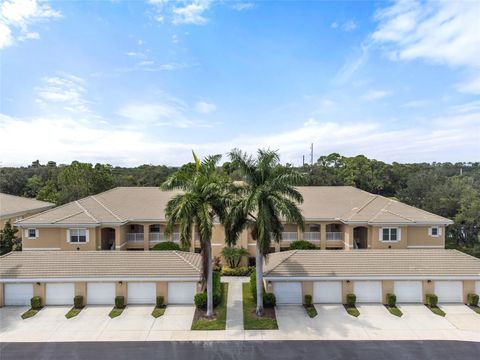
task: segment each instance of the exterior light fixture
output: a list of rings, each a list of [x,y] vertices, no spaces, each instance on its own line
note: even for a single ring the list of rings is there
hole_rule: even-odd
[[[40,282],[37,282],[36,285],[40,286]]]
[[[350,283],[350,280],[346,280],[346,283]]]
[[[117,282],[121,285],[124,283],[121,281]]]

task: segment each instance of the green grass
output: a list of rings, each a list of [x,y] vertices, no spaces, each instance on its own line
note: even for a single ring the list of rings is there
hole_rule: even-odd
[[[391,314],[398,317],[401,317],[403,314],[400,309],[395,306],[394,307],[386,306],[386,307]]]
[[[68,319],[69,319],[76,316],[81,312],[82,308],[77,308],[73,307],[73,308],[69,310],[69,312],[64,316]]]
[[[151,315],[155,318],[157,318],[161,316],[165,313],[166,308],[165,306],[163,307],[155,307]]]
[[[480,315],[480,307],[478,306],[469,306],[473,311]]]
[[[28,310],[24,313],[21,316],[22,319],[25,319],[30,318],[36,315],[39,311],[39,310],[30,309]]]
[[[431,307],[427,305],[426,304],[427,308],[429,308],[434,314],[444,317],[446,315],[445,312],[438,307]]]
[[[344,305],[346,310],[349,315],[356,317],[358,317],[360,314],[359,310],[354,306],[353,307],[349,307],[345,305]]]
[[[307,306],[308,305],[304,305],[305,308],[308,316],[311,318],[313,318],[317,316],[318,315],[317,311],[313,305]]]
[[[191,330],[225,330],[226,326],[226,318],[227,306],[226,306],[228,294],[228,283],[222,283],[221,285],[223,289],[223,295],[221,303],[216,306],[214,310],[216,315],[212,320],[203,319],[193,320]]]
[[[109,314],[109,317],[113,319],[114,318],[120,316],[123,312],[125,308],[118,308],[114,307]]]
[[[276,320],[268,317],[258,317],[255,313],[256,305],[252,298],[250,290],[250,283],[243,283],[242,291],[243,295],[243,305],[244,327],[245,330],[265,330],[278,329],[278,325]]]

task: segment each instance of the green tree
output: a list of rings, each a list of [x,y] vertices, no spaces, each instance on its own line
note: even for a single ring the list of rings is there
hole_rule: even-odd
[[[176,195],[167,203],[165,211],[167,221],[166,234],[171,233],[177,224],[180,229],[180,238],[182,247],[190,247],[193,228],[197,230],[199,235],[203,262],[203,279],[206,283],[207,293],[207,316],[213,316],[212,268],[212,256],[211,243],[212,231],[215,218],[223,222],[225,218],[228,198],[228,179],[220,175],[217,169],[217,165],[221,158],[221,155],[208,156],[201,162],[192,151],[195,163],[190,163],[185,165],[167,179],[161,186],[161,190],[179,190],[183,192]]]
[[[303,197],[294,186],[302,184],[305,178],[292,168],[281,166],[279,162],[279,156],[277,152],[268,150],[259,150],[256,160],[239,150],[235,149],[229,154],[232,164],[241,171],[243,182],[235,184],[235,191],[225,223],[226,242],[230,245],[234,245],[242,231],[246,229],[250,232],[251,236],[256,242],[256,271],[257,305],[256,312],[258,316],[263,316],[264,312],[263,305],[263,258],[268,253],[272,239],[277,242],[281,241],[283,228],[282,221],[297,224],[303,229],[304,225],[303,217],[297,205],[303,202]]]
[[[10,252],[14,250],[21,250],[21,239],[16,236],[18,229],[12,226],[8,220],[4,226],[4,227],[0,232],[0,256]]]
[[[25,189],[23,195],[23,196],[32,198],[36,198],[39,192],[43,186],[43,182],[41,178],[36,175],[31,176],[33,177],[28,178],[26,183],[25,185]]]

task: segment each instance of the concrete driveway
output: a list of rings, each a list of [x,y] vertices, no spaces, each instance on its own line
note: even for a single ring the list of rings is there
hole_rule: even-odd
[[[445,304],[439,306],[446,314],[446,319],[458,329],[462,330],[471,331],[480,331],[480,315],[477,314],[467,306],[462,304]],[[475,315],[477,316],[472,316],[472,314]]]

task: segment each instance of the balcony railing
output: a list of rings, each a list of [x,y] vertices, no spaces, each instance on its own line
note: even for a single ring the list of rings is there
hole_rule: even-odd
[[[149,241],[152,242],[161,242],[166,241],[168,240],[164,233],[162,232],[150,232],[149,237]]]
[[[309,241],[320,241],[320,232],[304,232],[304,240]]]
[[[143,242],[144,238],[144,233],[127,233],[127,241],[130,242]]]
[[[282,241],[294,241],[298,240],[298,233],[296,232],[282,232]]]
[[[175,242],[180,242],[180,233],[176,232],[178,233],[172,233],[172,241]]]
[[[327,232],[326,235],[326,240],[329,241],[343,241],[343,233],[341,232]]]

